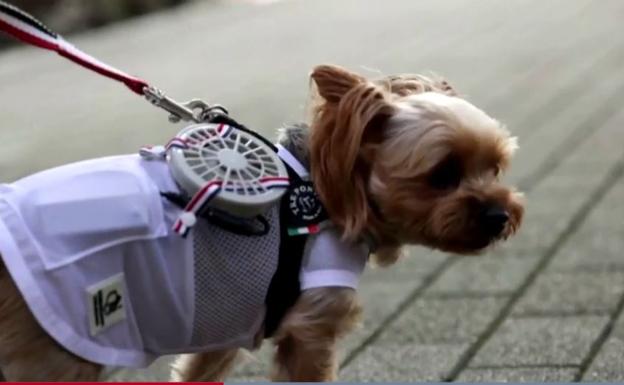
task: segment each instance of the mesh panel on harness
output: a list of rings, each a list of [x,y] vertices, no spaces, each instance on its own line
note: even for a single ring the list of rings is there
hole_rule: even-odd
[[[251,236],[239,235],[220,228],[204,220],[200,220],[192,232],[193,236],[195,279],[195,305],[194,326],[191,344],[197,346],[213,345],[218,341],[218,345],[225,345],[232,342],[252,338],[264,319],[266,294],[273,275],[277,267],[280,239],[279,203],[267,212],[265,216],[270,226],[269,234],[261,236]]]

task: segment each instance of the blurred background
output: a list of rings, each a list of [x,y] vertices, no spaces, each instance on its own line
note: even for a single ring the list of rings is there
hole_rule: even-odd
[[[393,268],[367,270],[360,291],[365,307],[364,325],[342,345],[341,379],[361,381],[412,381],[435,380],[489,381],[556,381],[593,380],[624,381],[624,182],[622,178],[624,167],[624,2],[617,0],[509,0],[307,0],[40,0],[12,1],[24,7],[83,50],[119,68],[149,81],[180,101],[196,97],[226,105],[237,120],[272,138],[278,126],[303,119],[308,93],[308,73],[315,64],[335,62],[370,77],[398,73],[435,73],[447,78],[466,98],[503,122],[519,138],[520,148],[507,179],[527,194],[525,226],[513,240],[479,258],[459,258],[415,247]],[[7,182],[45,168],[86,158],[137,151],[140,145],[165,142],[182,127],[169,124],[165,115],[118,84],[96,75],[53,54],[0,39],[0,181]],[[232,380],[260,380],[266,373],[271,346],[267,345],[235,372]],[[148,370],[120,373],[130,379],[166,379],[166,358]]]
[[[68,36],[74,33],[103,26],[118,21],[134,17],[175,6],[183,3],[188,0],[58,0],[16,0],[9,2],[33,15],[38,15],[39,20],[56,32]],[[0,47],[18,43],[3,36],[0,39]]]

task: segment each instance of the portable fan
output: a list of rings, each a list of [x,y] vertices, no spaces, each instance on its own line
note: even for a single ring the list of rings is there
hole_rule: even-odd
[[[190,196],[196,196],[202,188],[220,187],[220,191],[211,198],[208,205],[237,216],[249,218],[265,212],[267,208],[281,198],[288,183],[288,174],[285,166],[274,150],[262,140],[253,134],[225,124],[201,123],[186,127],[171,141],[167,151],[167,157],[173,177],[183,190]]]

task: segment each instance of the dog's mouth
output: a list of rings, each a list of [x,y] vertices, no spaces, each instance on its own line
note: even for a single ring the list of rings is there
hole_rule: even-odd
[[[466,254],[478,254],[492,247],[498,243],[506,240],[515,233],[518,227],[520,218],[511,210],[506,209],[500,206],[494,206],[494,209],[485,210],[485,215],[481,214],[477,218],[473,223],[472,229],[469,229],[461,234],[469,234],[469,236],[462,236],[457,241],[457,249]]]
[[[445,252],[463,255],[478,255],[491,248],[497,244],[506,240],[516,232],[511,224],[507,224],[501,231],[494,233],[480,227],[462,232],[460,237],[453,238],[441,239],[431,242],[431,246]]]

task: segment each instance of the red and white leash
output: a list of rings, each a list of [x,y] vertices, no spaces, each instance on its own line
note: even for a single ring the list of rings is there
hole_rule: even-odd
[[[176,122],[180,120],[201,122],[203,115],[208,111],[216,108],[225,111],[220,105],[210,106],[199,100],[195,100],[185,103],[180,103],[168,97],[161,91],[144,80],[128,74],[105,63],[82,51],[68,42],[61,36],[51,30],[34,17],[12,5],[0,0],[0,30],[24,42],[56,53],[86,68],[124,84],[135,93],[143,96],[151,103],[169,112],[171,121]]]
[[[12,5],[0,0],[0,30],[24,42],[44,49],[53,51],[66,58],[82,66],[114,80],[122,82],[131,90],[137,94],[144,96],[153,104],[166,110],[170,113],[170,120],[176,122],[180,120],[201,122],[206,114],[214,110],[226,112],[224,108],[217,105],[211,106],[199,100],[195,100],[185,103],[179,103],[168,97],[161,91],[155,87],[149,85],[146,81],[119,70],[85,53],[69,43],[32,16]],[[203,186],[191,199],[180,216],[174,224],[173,230],[184,237],[196,221],[196,214],[204,208],[206,204],[220,192],[222,185],[222,181],[210,181]],[[179,138],[174,138],[165,146],[145,146],[141,148],[140,155],[148,159],[164,159],[167,152],[172,147],[185,149],[189,144]],[[288,178],[263,178],[258,181],[265,189],[286,188],[290,185]],[[233,129],[230,125],[221,124],[217,131],[220,136],[227,137]]]
[[[140,95],[144,95],[144,89],[150,86],[147,82],[110,66],[85,53],[66,41],[59,35],[55,33],[33,17],[13,6],[4,2],[0,1],[0,29],[18,39],[41,48],[53,51],[66,58],[80,65],[112,79],[119,81],[123,83],[134,92]]]

